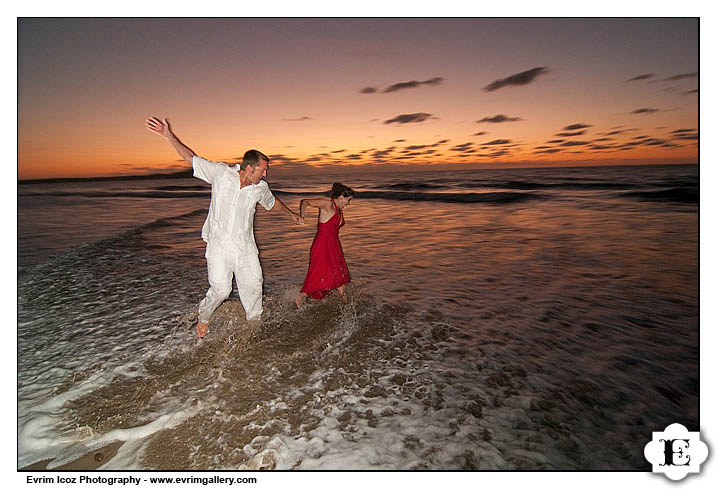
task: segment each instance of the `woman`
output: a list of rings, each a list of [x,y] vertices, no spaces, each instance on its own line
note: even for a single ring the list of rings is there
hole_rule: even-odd
[[[309,268],[302,289],[295,299],[296,306],[300,307],[305,297],[310,296],[316,299],[320,299],[336,288],[342,299],[346,301],[345,284],[350,283],[350,276],[339,239],[339,228],[344,225],[343,209],[349,205],[354,195],[354,191],[349,187],[339,183],[335,183],[330,193],[330,198],[304,199],[300,201],[300,215],[302,219],[306,217],[307,208],[311,206],[319,208],[317,231],[311,247]]]

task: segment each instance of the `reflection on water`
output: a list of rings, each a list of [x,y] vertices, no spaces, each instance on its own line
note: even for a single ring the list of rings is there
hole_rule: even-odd
[[[356,292],[362,291],[361,309],[332,318],[334,304],[300,314],[285,309],[304,278],[315,228],[312,214],[305,227],[295,226],[284,213],[258,209],[255,225],[271,319],[259,334],[264,344],[246,355],[253,359],[278,346],[299,350],[302,361],[273,361],[284,371],[301,373],[307,379],[278,382],[249,401],[260,407],[267,439],[256,448],[283,447],[276,467],[327,467],[339,463],[315,438],[338,436],[344,449],[393,447],[382,442],[381,429],[404,442],[383,461],[366,465],[371,468],[442,468],[458,456],[465,468],[646,468],[641,451],[651,432],[677,421],[698,431],[698,206],[689,200],[693,169],[664,169],[665,176],[634,168],[620,181],[589,170],[537,178],[538,172],[449,175],[384,177],[380,187],[367,178],[345,182],[361,190],[345,213],[346,224],[339,233]],[[20,264],[44,263],[43,257],[79,243],[104,239],[22,275],[19,290],[19,335],[27,341],[19,359],[21,392],[31,400],[38,385],[52,386],[66,379],[52,371],[64,354],[51,349],[71,340],[78,317],[88,325],[87,348],[72,349],[74,360],[63,365],[74,372],[102,360],[112,365],[111,348],[131,358],[140,345],[159,343],[176,313],[190,315],[206,290],[204,244],[199,236],[209,196],[153,199],[126,197],[133,189],[144,192],[155,183],[135,183],[120,196],[106,200],[82,196],[20,197]],[[364,192],[501,192],[519,188],[541,193],[537,198],[498,203],[451,200],[392,198],[392,194],[360,195]],[[280,198],[295,210],[304,194],[328,189],[331,183],[297,179]],[[175,437],[191,446],[198,432],[222,430],[192,418],[162,438]],[[623,196],[627,188],[641,192],[662,184],[674,188],[684,179],[687,190],[669,203],[660,195]],[[225,403],[200,396],[203,403],[222,411],[215,423],[246,417]],[[236,369],[262,379],[284,379],[272,371],[252,373],[224,357],[225,373]],[[176,379],[185,392],[204,392],[206,383],[189,377]],[[247,448],[234,459],[216,453],[210,456],[243,464],[254,454]],[[143,389],[166,382],[150,374],[137,382]],[[304,330],[308,344],[297,344],[287,324]],[[212,457],[184,455],[187,464],[205,466]],[[437,423],[439,428],[417,432],[416,421]],[[306,420],[293,419],[282,402],[304,414]],[[342,354],[362,360],[350,371]],[[317,457],[298,462],[291,455],[309,452]],[[175,184],[180,192],[197,183],[189,179]],[[225,397],[235,397],[236,383],[227,383]],[[109,183],[84,184],[109,193]],[[147,407],[121,405],[122,410],[143,412]],[[402,377],[411,374],[423,380],[415,386]],[[386,418],[366,415],[372,413],[390,409]],[[262,432],[247,431],[243,444]],[[375,347],[370,354],[361,350],[367,341]],[[122,340],[128,326],[137,336]],[[44,234],[52,235],[52,244],[43,244]],[[382,310],[396,317],[376,316]],[[151,328],[136,328],[145,320]]]

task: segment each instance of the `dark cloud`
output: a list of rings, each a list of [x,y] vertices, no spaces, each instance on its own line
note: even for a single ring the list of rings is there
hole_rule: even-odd
[[[289,157],[283,154],[275,154],[273,155],[269,155],[270,160],[272,166],[290,166],[301,165],[305,162],[295,159],[297,158]]]
[[[599,138],[592,141],[596,142],[610,141],[614,140],[614,138],[610,138],[605,137],[603,138]]]
[[[567,141],[563,143],[560,145],[564,147],[577,146],[588,145],[589,143],[590,142],[582,141]]]
[[[564,150],[556,148],[554,148],[552,149],[549,149],[536,152],[536,153],[543,154],[549,154],[556,153]]]
[[[494,158],[501,156],[502,156],[508,153],[508,151],[504,150],[498,150],[488,155],[489,157]]]
[[[440,77],[436,77],[428,80],[422,81],[416,81],[402,82],[394,84],[384,89],[383,93],[388,93],[396,91],[410,88],[414,88],[418,87],[422,85],[437,85],[443,82],[444,79]]]
[[[668,143],[668,141],[667,140],[650,138],[642,142],[648,146],[659,146]]]
[[[698,89],[695,89],[688,91],[682,93],[685,95],[693,94],[698,93]]]
[[[449,150],[451,151],[465,152],[468,150],[473,146],[473,142],[467,142],[467,143],[456,145]]]
[[[642,80],[648,79],[653,77],[656,74],[650,73],[646,74],[639,75],[626,81],[627,82]]]
[[[398,139],[396,140],[392,141],[394,142],[406,142],[406,140],[404,139]]]
[[[693,129],[681,128],[683,129],[678,129],[671,132],[671,134],[690,133],[696,131],[697,130]]]
[[[651,108],[640,108],[633,111],[632,110],[632,114],[651,114],[659,111],[659,109]]]
[[[515,121],[519,121],[522,119],[518,117],[511,117],[501,114],[491,117],[485,117],[482,119],[474,122],[481,123],[485,122],[496,123],[511,122]]]
[[[371,156],[375,158],[382,158],[388,155],[394,151],[395,147],[390,147],[383,150],[378,150],[374,152]]]
[[[482,144],[485,145],[503,145],[508,144],[512,141],[510,140],[502,139],[498,139],[485,143]]]
[[[359,160],[363,157],[361,155],[357,154],[351,154],[344,157],[347,160]]]
[[[401,114],[391,119],[384,121],[384,124],[397,123],[404,124],[409,123],[413,123],[422,122],[428,119],[434,118],[433,114],[423,113],[414,113],[410,114]]]
[[[339,153],[344,152],[347,150],[345,149],[340,149],[342,150],[337,150],[330,152],[333,153]]]
[[[427,148],[429,146],[427,145],[412,145],[406,147],[406,150],[412,150],[410,151]]]
[[[293,118],[285,118],[284,121],[294,122],[298,122],[310,120],[314,119],[308,116],[302,116],[304,117],[297,118],[291,119]]]
[[[377,92],[377,88],[373,87],[365,87],[360,90],[360,93],[365,94],[369,94]]]
[[[570,132],[560,133],[555,134],[555,136],[565,137],[569,137],[581,135],[585,134],[585,131],[578,131],[574,132]]]
[[[695,78],[698,76],[698,72],[689,72],[691,73],[679,74],[663,79],[663,81],[672,81],[691,78]]]
[[[474,133],[473,136],[480,136],[488,134],[488,132],[484,131],[479,131],[481,132]]]
[[[590,125],[582,123],[576,123],[578,124],[574,124],[564,127],[563,130],[566,131],[572,131],[592,127],[592,125]]]
[[[591,145],[589,148],[593,150],[601,150],[614,149],[618,148],[616,146],[608,145]]]
[[[680,133],[674,136],[672,136],[672,139],[681,140],[695,140],[699,139],[699,136],[697,132],[693,133]]]
[[[495,81],[483,88],[486,91],[494,91],[506,86],[517,85],[525,85],[530,83],[539,75],[547,71],[547,67],[538,67],[501,79]]]
[[[451,140],[445,139],[437,142],[430,146],[437,146],[439,145],[444,144],[450,141]]]
[[[561,143],[565,141],[566,140],[560,139],[554,139],[556,140],[552,140],[545,142],[549,144]]]

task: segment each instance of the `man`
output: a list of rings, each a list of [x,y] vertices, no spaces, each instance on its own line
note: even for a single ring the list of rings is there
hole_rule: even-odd
[[[241,302],[246,312],[247,320],[258,320],[262,312],[262,290],[263,278],[253,231],[253,221],[257,202],[269,211],[275,208],[275,203],[292,218],[295,224],[301,224],[303,220],[280,200],[273,196],[266,181],[261,179],[267,175],[269,157],[256,150],[250,150],[245,153],[241,164],[232,166],[224,163],[212,162],[198,156],[174,135],[167,120],[151,117],[146,120],[147,129],[165,138],[185,161],[193,165],[193,175],[211,184],[211,199],[208,216],[202,228],[202,237],[207,243],[206,254],[208,277],[210,287],[199,306],[198,324],[196,328],[199,338],[207,335],[210,315],[231,293],[231,281],[234,274]]]

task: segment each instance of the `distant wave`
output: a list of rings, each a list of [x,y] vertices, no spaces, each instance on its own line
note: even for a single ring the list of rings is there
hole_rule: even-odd
[[[507,182],[472,182],[467,184],[468,187],[483,187],[524,190],[555,189],[576,190],[589,190],[593,189],[600,190],[614,190],[633,189],[640,188],[640,186],[633,184],[606,182],[567,182],[545,183],[518,181],[509,181]]]
[[[385,188],[401,190],[411,190],[434,189],[445,188],[445,185],[436,184],[432,184],[424,182],[402,182],[398,183],[392,184],[385,186]]]
[[[416,201],[432,201],[452,203],[487,203],[500,204],[540,199],[544,197],[540,195],[532,193],[502,192],[474,193],[434,193],[412,192],[393,192],[371,191],[363,191],[356,194],[356,198],[363,199],[413,200]]]
[[[674,188],[656,191],[647,191],[623,193],[622,196],[651,201],[662,201],[688,203],[698,203],[698,189]]]
[[[205,198],[210,196],[210,192],[208,188],[203,188],[202,192],[187,190],[189,191],[177,191],[173,192],[145,190],[131,191],[111,191],[107,192],[95,191],[63,191],[41,192],[21,192],[17,195],[21,197],[76,197],[99,198],[103,199],[123,197],[136,198]]]

